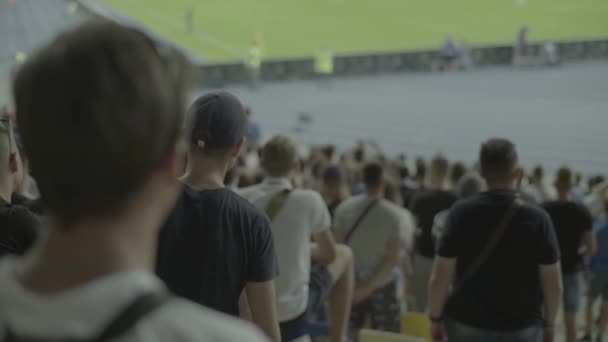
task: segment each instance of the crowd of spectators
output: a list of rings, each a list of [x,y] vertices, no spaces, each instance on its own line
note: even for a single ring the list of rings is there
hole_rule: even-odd
[[[138,30],[106,22],[93,22],[72,29],[36,53],[18,70],[13,83],[15,113],[6,113],[0,122],[0,340],[4,341],[266,341],[291,341],[314,333],[313,322],[329,328],[324,334],[333,342],[346,341],[363,327],[399,333],[401,315],[409,310],[428,314],[434,341],[552,341],[559,306],[563,303],[568,342],[576,341],[576,320],[584,277],[588,282],[586,339],[601,338],[608,324],[608,306],[603,304],[599,330],[594,327],[593,303],[599,295],[608,303],[607,184],[601,176],[586,178],[565,167],[559,169],[552,184],[539,165],[529,175],[521,168],[515,143],[504,139],[489,139],[481,144],[476,165],[451,161],[439,154],[431,158],[386,155],[375,141],[360,141],[351,149],[340,151],[334,146],[299,146],[287,136],[279,135],[263,140],[259,126],[250,125],[250,113],[234,95],[226,92],[207,93],[187,106],[189,66],[179,53],[154,41]]]

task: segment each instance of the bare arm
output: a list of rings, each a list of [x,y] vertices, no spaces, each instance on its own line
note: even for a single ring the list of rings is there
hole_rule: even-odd
[[[390,240],[387,244],[387,249],[386,254],[379,268],[375,272],[370,279],[365,282],[365,286],[367,286],[370,290],[374,290],[378,288],[382,283],[394,269],[397,265],[399,261],[401,256],[402,246],[402,242],[399,238],[395,238]]]
[[[548,265],[540,265],[540,270],[544,296],[544,302],[545,310],[544,315],[545,323],[549,326],[554,326],[556,320],[557,312],[561,302],[563,290],[561,269],[560,262]]]
[[[313,237],[315,243],[311,245],[311,254],[312,258],[322,264],[327,265],[331,263],[335,260],[336,256],[336,243],[334,240],[333,234],[328,230],[315,234]]]
[[[429,282],[429,297],[428,301],[430,306],[430,316],[433,318],[441,318],[442,316],[449,289],[451,285],[455,270],[456,258],[446,258],[437,256],[435,260]]]
[[[587,230],[583,236],[584,240],[584,250],[583,255],[586,259],[596,254],[597,250],[597,245],[596,238],[595,234],[593,230]]]
[[[281,342],[281,337],[276,306],[274,280],[265,282],[251,282],[247,283],[245,290],[247,300],[251,316],[251,320],[274,342]]]

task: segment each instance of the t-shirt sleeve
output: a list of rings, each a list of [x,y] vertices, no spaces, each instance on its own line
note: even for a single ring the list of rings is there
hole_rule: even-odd
[[[437,245],[437,254],[442,257],[447,258],[455,258],[460,255],[463,247],[462,236],[461,238],[462,232],[459,232],[460,228],[457,219],[458,211],[454,207],[449,213],[446,220],[445,226]]]
[[[316,234],[330,229],[331,225],[331,216],[327,207],[324,201],[320,195],[316,192],[312,192],[311,198],[312,206],[312,226],[311,233]]]
[[[253,241],[249,263],[247,279],[250,282],[266,282],[274,279],[279,275],[278,263],[274,245],[274,241],[269,220],[263,215],[259,215],[254,222],[252,234],[254,242]]]
[[[560,250],[554,226],[550,217],[546,212],[542,211],[541,221],[539,223],[539,227],[537,237],[537,263],[540,265],[548,265],[556,263],[560,260]]]

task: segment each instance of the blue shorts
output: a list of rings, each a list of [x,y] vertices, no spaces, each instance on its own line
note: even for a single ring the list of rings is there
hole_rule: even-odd
[[[575,313],[579,311],[580,304],[581,298],[581,289],[582,277],[580,272],[574,272],[576,273],[563,274],[563,288],[564,286],[563,299],[564,311],[567,313]]]
[[[469,326],[449,319],[446,323],[446,328],[449,342],[542,342],[544,331],[540,324],[531,326],[527,328],[522,329],[509,332],[498,332],[488,331]]]

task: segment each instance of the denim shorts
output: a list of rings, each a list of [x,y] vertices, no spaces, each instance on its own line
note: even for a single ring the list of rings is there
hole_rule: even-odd
[[[449,319],[446,323],[447,334],[449,342],[542,342],[543,338],[543,329],[541,325],[536,325],[526,328],[514,331],[506,332],[499,332],[483,330],[466,325],[460,323]]]
[[[564,286],[563,299],[564,311],[567,313],[575,313],[579,311],[580,304],[581,298],[581,290],[582,276],[580,272],[574,272],[576,273],[563,274],[563,288]]]

